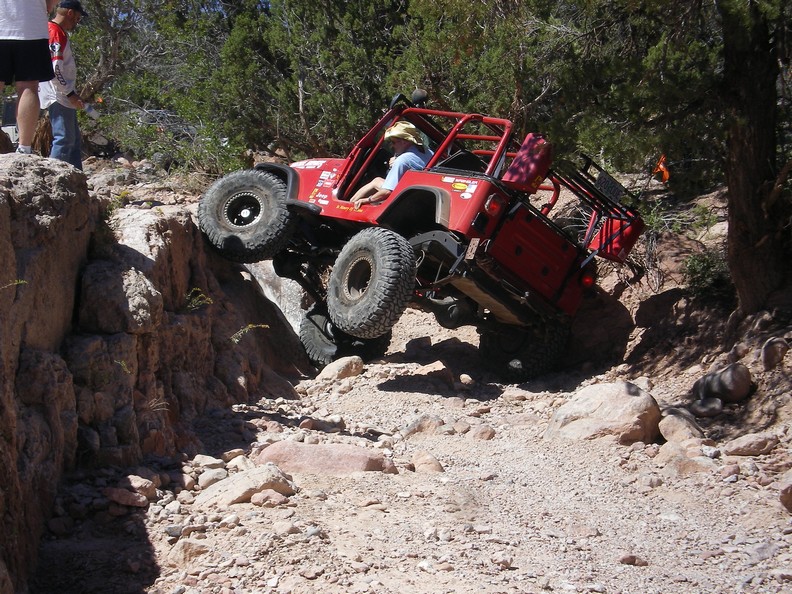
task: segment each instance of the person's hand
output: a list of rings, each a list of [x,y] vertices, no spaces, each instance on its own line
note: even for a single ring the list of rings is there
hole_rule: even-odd
[[[378,205],[388,198],[390,194],[390,190],[387,190],[380,188],[373,193],[367,196],[351,200],[351,202],[355,210],[359,210],[362,205],[367,204],[371,204]]]

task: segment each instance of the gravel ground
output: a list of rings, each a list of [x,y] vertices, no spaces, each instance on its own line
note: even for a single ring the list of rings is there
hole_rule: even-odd
[[[99,493],[124,478],[112,469],[70,477],[42,545],[32,593],[270,594],[335,593],[493,593],[602,592],[610,594],[776,592],[792,591],[792,516],[779,504],[777,479],[792,466],[789,355],[778,371],[754,377],[758,388],[750,403],[701,423],[715,450],[727,439],[764,429],[777,435],[781,443],[766,456],[715,457],[708,467],[660,464],[656,458],[660,444],[619,445],[611,441],[564,441],[543,439],[552,413],[585,385],[629,379],[648,389],[663,406],[685,406],[692,383],[726,356],[713,336],[724,326],[668,292],[631,296],[629,290],[619,299],[634,318],[640,301],[646,305],[622,364],[606,370],[587,364],[519,386],[500,384],[481,369],[474,330],[444,330],[427,315],[409,309],[397,325],[387,358],[365,365],[361,374],[341,380],[306,379],[296,386],[299,397],[255,402],[217,413],[196,427],[208,455],[219,458],[235,450],[250,461],[270,442],[283,439],[322,444],[354,444],[392,460],[398,473],[364,472],[340,476],[321,473],[292,473],[296,494],[262,504],[240,503],[227,509],[203,508],[193,500],[198,491],[163,484],[142,509],[109,504]],[[658,284],[678,278],[683,249],[659,249]],[[201,464],[185,459],[182,467],[136,469],[139,475],[186,471],[197,477]],[[323,430],[307,428],[305,419],[327,419]],[[758,349],[766,336],[747,337],[748,349]],[[612,319],[602,314],[600,332],[607,334]],[[165,193],[158,197],[167,204],[185,201]],[[131,188],[149,200],[152,188]],[[443,425],[433,431],[417,419]],[[618,281],[606,290],[623,293]]]
[[[118,516],[103,511],[79,520],[67,536],[45,538],[35,592],[149,592],[157,594],[363,592],[398,593],[480,592],[485,593],[539,592],[674,593],[780,592],[792,586],[792,521],[779,502],[770,469],[789,467],[788,419],[779,418],[774,426],[783,443],[772,456],[738,459],[740,472],[730,477],[721,470],[730,461],[718,459],[707,473],[664,468],[655,462],[658,444],[618,445],[611,441],[557,441],[542,438],[552,412],[581,386],[610,379],[562,374],[520,386],[496,384],[477,365],[475,333],[440,329],[427,315],[409,310],[398,325],[388,358],[366,365],[361,374],[344,380],[305,380],[296,387],[301,398],[261,401],[219,414],[202,428],[208,453],[216,456],[241,446],[251,459],[257,446],[279,438],[325,444],[350,443],[384,453],[394,461],[399,473],[363,472],[350,475],[292,474],[299,492],[271,508],[244,502],[227,509],[201,509],[185,498],[174,514],[162,510],[174,493],[162,487],[156,506]],[[81,478],[66,493],[112,484],[118,477],[110,474]],[[331,419],[336,424],[343,419],[343,431],[319,431],[298,426],[307,418]],[[179,549],[174,532],[184,534],[185,526],[198,533],[199,550]],[[674,374],[656,379],[658,393],[678,393],[671,384],[689,381]],[[406,430],[421,418],[443,420],[443,430]],[[240,432],[238,416],[258,420]],[[436,464],[433,472],[415,460],[427,458]]]

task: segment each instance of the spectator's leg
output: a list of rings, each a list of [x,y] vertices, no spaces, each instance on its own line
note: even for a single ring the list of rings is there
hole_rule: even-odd
[[[71,140],[68,134],[69,130],[68,117],[70,109],[63,106],[56,102],[49,107],[50,119],[52,129],[53,141],[49,157],[68,162],[71,154]]]
[[[53,140],[50,158],[58,159],[69,163],[77,168],[82,170],[81,147],[80,134],[77,121],[77,110],[66,107],[56,102],[49,107],[50,118],[53,136]]]
[[[80,133],[80,127],[77,118],[77,109],[67,109],[64,119],[66,120],[66,136],[69,140],[69,153],[66,160],[78,169],[82,170],[82,139]]]
[[[39,81],[17,81],[15,84],[18,96],[17,113],[17,125],[19,133],[19,145],[28,146],[32,145],[34,135],[40,112],[40,106],[38,94]]]

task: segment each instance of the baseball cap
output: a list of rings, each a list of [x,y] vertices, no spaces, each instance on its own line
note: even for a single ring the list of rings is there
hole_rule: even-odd
[[[88,16],[88,15],[84,8],[79,0],[61,0],[58,5],[59,8],[70,9],[76,10],[81,13],[84,18]]]

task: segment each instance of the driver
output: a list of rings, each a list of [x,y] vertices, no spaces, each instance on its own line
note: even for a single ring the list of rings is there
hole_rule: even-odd
[[[365,204],[376,204],[385,200],[396,186],[402,175],[408,170],[413,169],[417,170],[425,168],[434,153],[424,146],[423,140],[417,128],[412,124],[401,119],[387,129],[384,135],[384,141],[390,141],[393,147],[394,155],[390,161],[390,167],[385,178],[377,177],[360,188],[353,196],[350,201],[356,210]]]

